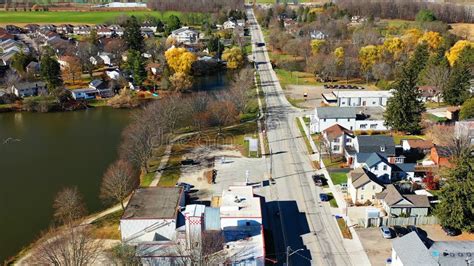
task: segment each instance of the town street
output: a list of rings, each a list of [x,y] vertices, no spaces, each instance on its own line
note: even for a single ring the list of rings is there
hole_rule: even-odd
[[[247,12],[249,21],[253,46],[253,55],[256,67],[261,80],[261,86],[264,91],[267,109],[266,120],[266,129],[271,155],[266,157],[266,165],[276,183],[261,188],[255,192],[265,197],[268,217],[266,226],[272,231],[275,244],[275,256],[279,264],[286,262],[287,246],[293,251],[301,249],[290,256],[289,261],[291,265],[364,265],[364,262],[355,261],[344,247],[343,240],[328,203],[321,203],[318,196],[322,189],[315,186],[311,180],[311,176],[314,172],[305,144],[296,123],[296,116],[302,116],[303,112],[292,106],[286,99],[275,73],[272,68],[265,45],[255,45],[264,42],[262,33],[251,8],[247,8]],[[267,255],[272,258],[272,253]]]

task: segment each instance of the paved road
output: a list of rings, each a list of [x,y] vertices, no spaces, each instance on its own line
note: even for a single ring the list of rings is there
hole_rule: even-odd
[[[271,173],[275,181],[274,185],[265,186],[255,192],[265,197],[266,203],[266,227],[270,229],[275,242],[274,255],[280,264],[286,261],[286,247],[290,246],[292,250],[304,249],[297,252],[290,257],[290,265],[361,265],[355,261],[351,262],[351,258],[344,248],[343,241],[328,204],[319,202],[320,187],[315,187],[310,177],[314,173],[306,147],[295,121],[296,117],[302,115],[301,111],[290,105],[285,96],[277,78],[271,66],[265,46],[257,47],[255,42],[264,43],[263,36],[252,11],[249,7],[247,13],[250,24],[253,47],[254,59],[265,95],[267,109],[266,126],[267,135],[272,155],[267,157],[267,167],[272,169]]]

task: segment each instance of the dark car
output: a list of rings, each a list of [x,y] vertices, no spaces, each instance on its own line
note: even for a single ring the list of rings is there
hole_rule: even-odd
[[[329,201],[329,195],[324,193],[320,193],[319,196],[321,201],[325,202]]]
[[[442,226],[443,231],[445,231],[445,233],[449,236],[456,236],[461,234],[461,230],[455,228]]]
[[[407,229],[401,226],[394,226],[393,228],[397,237],[401,237],[405,235],[406,233],[407,235]]]
[[[419,234],[419,231],[417,227],[412,225],[408,225],[410,226],[407,226],[407,233],[413,232],[417,232],[415,233]]]
[[[190,184],[182,182],[178,182],[176,185],[176,186],[181,187],[183,187],[184,192],[190,192],[191,190],[194,186]]]
[[[257,42],[254,44],[258,47],[262,47],[265,46],[265,43],[261,42]]]
[[[312,176],[313,181],[316,186],[323,186],[324,184],[324,179],[325,181],[324,175],[318,174],[316,174]]]

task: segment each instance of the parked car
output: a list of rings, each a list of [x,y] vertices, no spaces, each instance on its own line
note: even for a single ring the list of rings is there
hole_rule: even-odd
[[[450,227],[444,226],[442,226],[443,231],[445,231],[445,233],[449,236],[456,236],[461,234],[461,230]]]
[[[382,235],[385,239],[389,239],[392,238],[392,234],[389,227],[385,226],[381,226],[383,227],[380,227],[380,230]]]
[[[393,228],[397,237],[401,237],[405,235],[406,233],[407,235],[407,229],[401,226],[394,226]]]
[[[265,43],[261,42],[257,42],[254,44],[258,47],[262,47],[265,46]]]
[[[320,193],[319,196],[321,201],[325,202],[329,201],[329,195],[324,193]]]
[[[324,184],[324,179],[325,181],[324,175],[320,174],[316,174],[312,176],[313,181],[316,186],[323,186]]]
[[[190,184],[182,182],[178,182],[176,185],[176,186],[183,187],[184,192],[190,192],[190,191],[194,186]]]
[[[415,233],[419,234],[419,231],[417,227],[413,225],[409,225],[408,227],[407,225],[407,233],[413,232],[417,232]]]

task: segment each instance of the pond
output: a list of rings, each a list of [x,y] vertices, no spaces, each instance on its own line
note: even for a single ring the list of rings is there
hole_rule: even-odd
[[[17,252],[37,237],[40,231],[45,229],[50,225],[52,217],[52,204],[55,194],[62,188],[68,186],[77,186],[84,198],[89,212],[94,212],[104,208],[98,197],[101,177],[107,167],[117,157],[117,149],[123,128],[128,125],[130,110],[118,110],[105,107],[74,112],[52,113],[0,113],[0,263]]]

